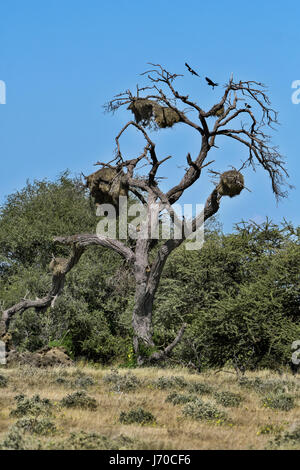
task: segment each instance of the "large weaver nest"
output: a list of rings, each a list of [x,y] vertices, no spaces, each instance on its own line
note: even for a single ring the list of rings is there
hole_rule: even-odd
[[[171,108],[162,106],[156,102],[148,99],[142,98],[137,98],[131,102],[127,109],[129,109],[134,115],[136,123],[146,126],[150,125],[151,120],[155,121],[158,127],[163,128],[172,127],[176,123],[181,122],[181,116],[179,112]]]
[[[221,174],[219,183],[217,187],[217,190],[220,195],[225,196],[233,197],[239,194],[243,190],[244,186],[244,178],[242,174],[236,170],[230,170]]]
[[[118,171],[116,168],[108,167],[104,167],[86,177],[86,184],[89,189],[91,195],[94,199],[96,204],[100,205],[103,204],[111,204],[117,209],[119,205],[119,196],[128,196],[128,188],[124,184],[122,180],[123,175],[122,171]]]

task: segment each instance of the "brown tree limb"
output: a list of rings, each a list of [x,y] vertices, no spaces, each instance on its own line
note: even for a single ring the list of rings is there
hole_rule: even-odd
[[[173,341],[173,342],[168,345],[167,347],[160,351],[157,351],[150,355],[149,360],[149,362],[154,362],[159,361],[166,358],[172,351],[175,347],[181,340],[182,338],[187,325],[185,322],[180,329],[177,335]]]
[[[54,273],[52,277],[52,286],[48,294],[42,298],[34,300],[26,299],[25,298],[18,303],[7,309],[2,312],[2,316],[0,324],[0,334],[3,335],[8,331],[9,325],[12,318],[16,313],[21,313],[30,308],[34,308],[40,310],[53,305],[57,297],[62,293],[64,286],[66,274],[77,264],[84,250],[84,248],[73,243],[72,246],[72,252],[65,267],[58,273]]]
[[[85,248],[88,246],[100,246],[111,249],[116,252],[128,261],[134,261],[135,255],[133,251],[119,240],[110,238],[102,238],[96,234],[87,234],[81,234],[69,236],[63,236],[55,237],[54,241],[64,245],[71,245],[75,243],[79,247]]]

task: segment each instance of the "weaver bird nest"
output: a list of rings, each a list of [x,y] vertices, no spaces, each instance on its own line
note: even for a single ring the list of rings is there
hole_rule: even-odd
[[[127,109],[129,109],[133,113],[135,117],[135,121],[139,124],[140,123],[144,126],[150,125],[151,120],[155,119],[154,120],[158,127],[163,128],[171,127],[182,120],[180,112],[173,109],[169,107],[165,107],[160,105],[156,102],[148,99],[142,98],[137,98],[131,102]]]
[[[128,196],[128,190],[122,180],[123,176],[122,171],[118,171],[116,168],[108,167],[104,167],[99,170],[86,177],[86,184],[89,189],[91,195],[94,199],[97,205],[105,204],[111,204],[118,209],[119,203],[119,196]]]
[[[244,186],[244,178],[242,174],[236,170],[230,170],[221,174],[219,183],[217,187],[217,190],[220,195],[225,196],[233,197],[239,194],[243,190]]]
[[[49,265],[50,270],[51,270],[54,275],[58,275],[64,273],[68,263],[68,259],[64,258],[57,257],[53,257]]]
[[[213,114],[214,116],[219,118],[223,116],[225,112],[225,109],[223,105],[222,107],[216,110]]]

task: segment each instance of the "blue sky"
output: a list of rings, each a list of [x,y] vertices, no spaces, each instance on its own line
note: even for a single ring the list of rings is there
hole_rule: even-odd
[[[300,187],[298,183],[300,166],[299,149],[300,106],[292,103],[292,81],[300,79],[299,42],[300,3],[295,1],[273,2],[268,0],[247,2],[233,1],[144,1],[47,0],[43,2],[36,0],[5,0],[0,6],[0,79],[5,81],[7,89],[7,103],[0,106],[0,131],[1,171],[0,202],[5,201],[5,196],[23,187],[28,179],[54,178],[67,168],[74,174],[93,172],[96,160],[107,161],[112,158],[115,145],[114,138],[121,127],[131,117],[124,111],[114,115],[103,114],[102,105],[116,94],[129,88],[134,90],[136,83],[144,83],[140,73],[147,69],[147,62],[160,63],[170,71],[185,74],[178,84],[180,91],[186,92],[203,107],[211,106],[220,96],[222,88],[210,89],[202,79],[206,74],[224,85],[233,71],[236,80],[256,80],[267,84],[273,107],[279,111],[280,126],[272,139],[286,158],[290,178],[289,183],[295,186],[287,198],[277,205],[266,175],[258,168],[256,173],[247,170],[245,174],[246,185],[252,192],[245,191],[237,198],[223,198],[219,214],[225,230],[230,231],[234,223],[243,219],[263,220],[267,215],[277,223],[285,217],[299,226],[300,220],[298,206]],[[180,126],[152,134],[159,156],[173,155],[160,175],[169,177],[163,182],[164,188],[177,182],[183,171],[187,151],[195,157],[199,146],[198,135]],[[219,148],[213,155],[216,161],[212,168],[217,171],[225,171],[231,165],[236,165],[247,154],[243,148],[220,141]],[[183,202],[204,202],[212,187],[210,176],[206,173],[185,195]],[[133,131],[121,142],[128,157],[138,154],[143,144]],[[186,61],[202,75],[200,80],[187,73],[184,65]]]

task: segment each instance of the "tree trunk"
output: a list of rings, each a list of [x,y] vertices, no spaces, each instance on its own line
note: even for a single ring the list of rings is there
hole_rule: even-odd
[[[152,352],[154,347],[153,336],[152,320],[153,296],[149,295],[146,289],[146,284],[138,284],[136,288],[135,299],[135,305],[132,317],[132,324],[134,332],[133,343],[138,365],[141,365],[145,363]]]

